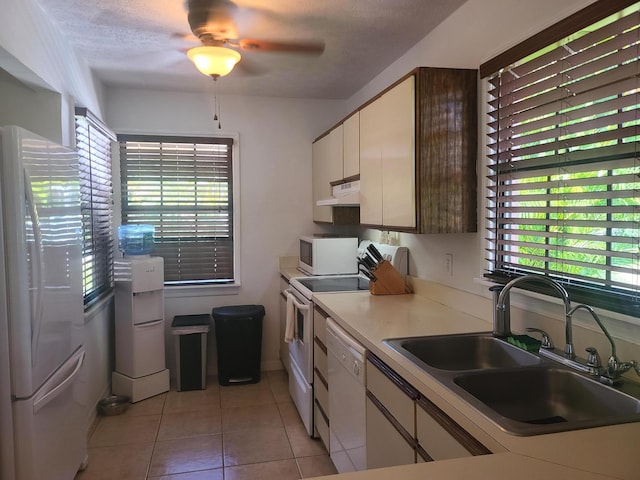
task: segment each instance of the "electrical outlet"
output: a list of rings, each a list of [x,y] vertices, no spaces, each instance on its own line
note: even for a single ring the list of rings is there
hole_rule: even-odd
[[[453,276],[453,254],[449,253],[448,253],[446,254],[445,255],[445,271],[451,276]]]

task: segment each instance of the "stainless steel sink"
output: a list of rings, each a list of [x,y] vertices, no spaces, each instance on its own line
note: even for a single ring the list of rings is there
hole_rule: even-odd
[[[452,382],[474,398],[470,401],[480,410],[510,432],[523,435],[528,435],[640,421],[640,400],[621,391],[602,384],[579,373],[562,368],[550,366],[535,367],[467,373],[455,376]]]
[[[576,372],[559,363],[521,349],[487,333],[464,334],[399,338],[383,340],[386,344],[455,393],[510,434],[526,436],[640,421],[640,385],[628,381],[617,387],[611,387],[603,384],[585,374]]]
[[[458,371],[467,370],[506,368],[541,364],[540,358],[504,341],[494,337],[487,333],[415,337],[393,339],[385,340],[385,343],[414,362],[425,364],[429,367],[437,369]]]

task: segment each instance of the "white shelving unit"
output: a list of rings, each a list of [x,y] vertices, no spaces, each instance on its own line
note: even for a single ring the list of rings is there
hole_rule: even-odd
[[[116,295],[115,299],[116,371],[112,373],[112,393],[129,396],[133,403],[169,390],[169,371],[166,367],[165,353],[164,296],[164,279],[163,258],[146,255],[127,256],[115,262]]]

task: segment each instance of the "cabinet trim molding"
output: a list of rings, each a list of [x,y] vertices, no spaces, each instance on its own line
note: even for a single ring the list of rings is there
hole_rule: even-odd
[[[328,354],[327,348],[318,337],[314,337],[314,342],[319,349],[326,355]]]
[[[367,390],[366,393],[367,397],[372,403],[392,425],[408,444],[411,448],[415,449],[418,444],[416,439],[408,432],[404,428],[392,414],[377,398],[374,394]]]
[[[418,391],[386,364],[381,360],[369,351],[368,350],[366,355],[367,359],[391,381],[404,393],[412,400],[417,400],[420,395]]]
[[[476,439],[472,436],[450,417],[432,402],[424,396],[420,396],[417,400],[417,405],[422,408],[424,412],[434,419],[440,425],[459,443],[470,453],[475,456],[482,455],[491,454],[492,452]]]
[[[314,367],[314,373],[318,376],[319,380],[323,383],[324,387],[328,390],[329,389],[328,382],[324,377],[317,367]]]
[[[420,456],[425,462],[430,462],[435,460],[426,452],[422,446],[418,444],[416,447],[416,454]]]
[[[326,424],[329,425],[330,420],[329,419],[322,406],[318,400],[316,399],[314,399],[314,403],[318,410],[321,414]]]

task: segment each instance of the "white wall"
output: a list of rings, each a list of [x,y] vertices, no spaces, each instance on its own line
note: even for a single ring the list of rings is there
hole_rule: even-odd
[[[298,254],[296,240],[300,234],[319,230],[311,221],[311,142],[338,118],[343,102],[220,95],[222,130],[213,119],[213,94],[205,94],[112,88],[106,91],[106,121],[116,133],[164,133],[180,135],[215,134],[239,135],[241,240],[239,246],[241,254],[241,286],[237,294],[212,294],[210,288],[203,291],[168,289],[165,294],[165,317],[167,325],[167,349],[172,369],[173,342],[168,328],[174,315],[209,313],[213,307],[238,304],[263,304],[267,312],[263,326],[263,369],[281,368],[278,353],[279,325],[279,290],[278,257]],[[209,335],[209,362],[211,374],[216,370],[215,335]]]
[[[60,138],[50,139],[68,145],[73,145],[73,109],[75,104],[89,108],[99,117],[102,113],[100,104],[101,88],[94,80],[93,76],[85,61],[79,58],[55,25],[34,0],[0,0],[0,68],[27,85],[34,85],[55,92],[61,96],[62,105],[58,122],[61,130]]]
[[[32,85],[28,85],[18,80],[4,71],[0,69],[0,125],[18,125],[41,136],[60,142],[63,136],[60,119],[62,118],[61,110],[63,101],[58,93]]]

